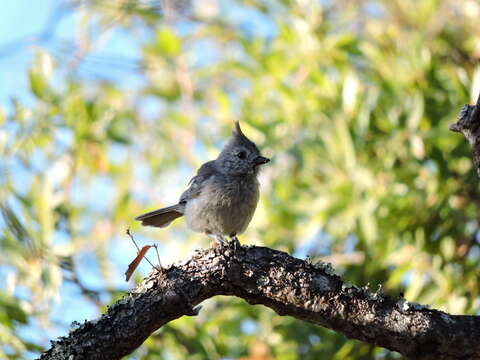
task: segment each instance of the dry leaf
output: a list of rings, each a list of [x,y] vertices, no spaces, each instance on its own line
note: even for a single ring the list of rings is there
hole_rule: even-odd
[[[148,250],[153,246],[151,245],[146,245],[141,248],[136,257],[129,265],[127,270],[125,274],[126,276],[126,281],[128,281],[135,270],[136,269]]]

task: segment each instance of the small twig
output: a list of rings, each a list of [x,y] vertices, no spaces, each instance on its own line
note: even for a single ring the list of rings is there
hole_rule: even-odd
[[[155,269],[159,271],[162,271],[162,268],[159,255],[157,250],[157,254],[158,262],[159,262],[158,266],[153,265],[151,261],[149,260],[147,256],[144,257],[149,264]],[[134,238],[129,229],[130,228],[127,228],[126,233],[130,238],[134,244],[137,249],[138,252],[140,252],[140,248],[134,239]],[[157,249],[157,245],[156,243],[155,245],[151,245]]]
[[[137,249],[137,251],[140,251],[140,249],[133,237],[131,233],[130,234],[130,230],[131,229],[127,228],[126,233],[130,238],[134,244]]]
[[[159,254],[158,248],[158,244],[154,244],[153,246],[155,249],[157,257],[158,263],[161,271],[162,267]]]
[[[72,271],[70,277],[65,276],[65,280],[74,283],[79,289],[82,294],[90,301],[97,306],[100,307],[102,306],[102,302],[100,300],[100,296],[99,291],[88,289],[78,278],[77,274],[73,271]]]

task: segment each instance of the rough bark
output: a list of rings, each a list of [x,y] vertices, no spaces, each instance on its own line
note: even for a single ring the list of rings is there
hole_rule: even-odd
[[[154,271],[137,287],[112,306],[99,319],[86,322],[68,335],[52,342],[51,348],[40,357],[44,360],[63,359],[118,359],[136,349],[151,333],[170,321],[185,315],[196,315],[200,309],[197,305],[206,299],[218,295],[230,295],[242,298],[251,304],[261,304],[271,308],[282,316],[286,315],[340,332],[345,336],[396,351],[411,359],[480,359],[480,317],[451,315],[400,299],[394,299],[378,292],[374,293],[347,283],[334,273],[331,267],[323,263],[314,264],[265,247],[225,245],[221,247],[199,250],[187,261],[172,265],[161,272]]]
[[[451,125],[449,129],[455,132],[463,133],[471,145],[474,163],[477,170],[477,173],[480,177],[480,94],[479,94],[476,105],[464,105],[461,110],[458,116],[457,122]]]

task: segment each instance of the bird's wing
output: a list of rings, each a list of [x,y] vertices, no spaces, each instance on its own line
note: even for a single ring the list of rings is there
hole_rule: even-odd
[[[205,184],[211,177],[211,176],[215,174],[217,170],[215,169],[214,160],[212,160],[203,164],[199,169],[196,175],[190,180],[189,184],[189,188],[181,195],[179,203],[185,203],[189,200],[199,196]]]

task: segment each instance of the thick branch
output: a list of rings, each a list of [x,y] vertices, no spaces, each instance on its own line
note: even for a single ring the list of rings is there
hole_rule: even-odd
[[[273,309],[280,315],[287,315],[340,332],[346,336],[395,351],[413,359],[480,359],[480,317],[451,315],[408,302],[404,299],[396,300],[378,293],[372,293],[346,283],[325,264],[313,264],[265,247],[240,247],[227,246],[196,251],[192,258],[180,264],[172,265],[161,273],[153,272],[136,288],[112,306],[97,320],[86,322],[67,336],[52,342],[52,346],[40,359],[118,359],[136,349],[151,333],[170,321],[185,315],[196,315],[200,309],[196,305],[208,298],[218,295],[230,295],[242,298],[251,304],[262,304]]]
[[[474,163],[477,169],[477,173],[480,177],[480,94],[479,94],[476,105],[464,105],[461,110],[459,114],[457,122],[449,127],[451,131],[463,133],[469,142],[472,148]]]

